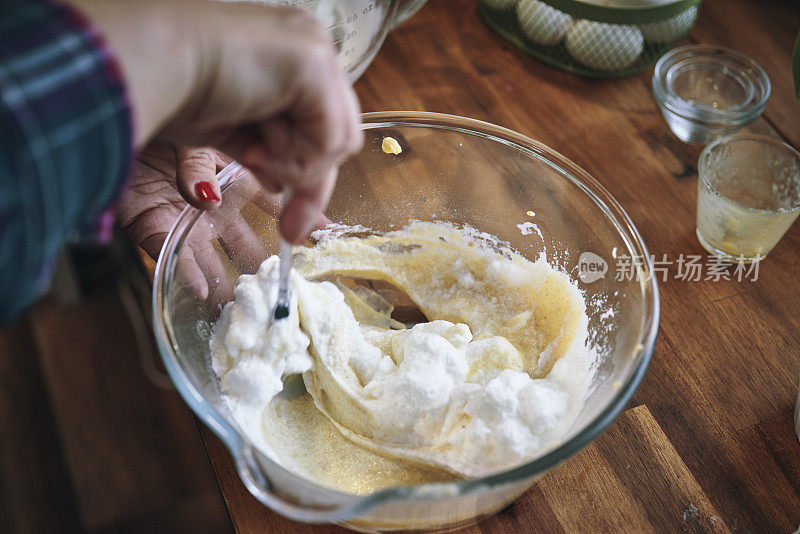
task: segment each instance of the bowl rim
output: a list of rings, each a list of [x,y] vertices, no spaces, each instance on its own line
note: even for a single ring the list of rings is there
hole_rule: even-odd
[[[239,476],[253,495],[274,510],[290,518],[308,522],[328,522],[345,520],[385,503],[401,500],[419,501],[463,496],[473,492],[508,485],[534,477],[556,466],[589,444],[623,411],[641,382],[653,355],[660,317],[660,301],[657,281],[653,274],[651,258],[638,230],[622,207],[599,182],[570,160],[543,144],[515,131],[476,119],[440,113],[412,111],[387,111],[362,113],[362,129],[397,126],[438,128],[483,137],[514,148],[536,159],[543,160],[587,194],[609,217],[629,250],[643,259],[640,263],[635,261],[644,310],[641,319],[635,357],[640,357],[628,379],[622,384],[606,407],[569,440],[540,457],[511,469],[484,477],[409,486],[391,487],[365,495],[354,495],[314,484],[339,500],[340,507],[322,511],[292,504],[270,492],[271,484],[256,483],[251,469],[253,448],[218,409],[201,395],[181,368],[178,357],[179,349],[175,341],[167,310],[165,284],[171,281],[177,257],[176,250],[203,211],[189,206],[185,208],[168,234],[157,262],[153,285],[152,311],[155,339],[166,368],[179,393],[192,410],[223,442],[233,457]],[[236,181],[227,167],[219,173],[223,190]],[[280,469],[286,468],[267,459]]]

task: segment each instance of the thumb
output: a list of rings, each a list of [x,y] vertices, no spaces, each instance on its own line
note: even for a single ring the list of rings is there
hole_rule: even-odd
[[[218,153],[212,148],[180,147],[176,149],[177,161],[177,167],[176,180],[179,191],[189,204],[200,209],[215,209],[220,205],[221,195],[219,185],[216,178],[218,159]]]

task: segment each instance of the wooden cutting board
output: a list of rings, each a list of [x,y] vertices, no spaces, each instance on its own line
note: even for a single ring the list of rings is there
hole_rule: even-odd
[[[800,445],[794,431],[792,413],[800,376],[800,226],[798,222],[760,266],[757,280],[677,280],[677,266],[670,266],[667,280],[660,283],[662,312],[658,344],[648,374],[629,407],[597,441],[545,477],[507,510],[463,532],[703,532],[792,532],[800,526]],[[695,236],[696,164],[700,149],[681,142],[670,134],[650,93],[651,70],[629,79],[605,81],[581,79],[541,64],[487,29],[479,19],[475,0],[431,0],[413,19],[391,34],[372,65],[356,85],[363,110],[427,110],[469,116],[508,127],[543,142],[573,160],[600,181],[628,211],[652,253],[676,261],[680,254],[705,255]],[[777,136],[796,146],[800,145],[800,107],[793,94],[789,56],[800,24],[800,7],[792,1],[705,0],[690,41],[731,46],[755,59],[766,69],[774,88],[765,115],[748,129]],[[274,514],[248,494],[237,477],[225,448],[204,428],[206,444],[235,527],[240,534],[341,531],[340,527],[303,525]]]

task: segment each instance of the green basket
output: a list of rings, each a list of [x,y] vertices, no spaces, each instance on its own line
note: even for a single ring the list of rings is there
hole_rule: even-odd
[[[546,63],[577,75],[595,78],[618,78],[634,75],[650,67],[668,50],[686,38],[694,25],[701,0],[677,0],[673,2],[642,6],[611,6],[579,0],[479,0],[479,12],[487,25],[522,50]]]

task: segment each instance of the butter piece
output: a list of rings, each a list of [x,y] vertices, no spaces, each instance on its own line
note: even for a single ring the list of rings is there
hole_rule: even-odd
[[[384,137],[382,143],[382,150],[387,154],[391,154],[398,155],[402,152],[402,148],[399,142],[395,138],[391,137]]]

